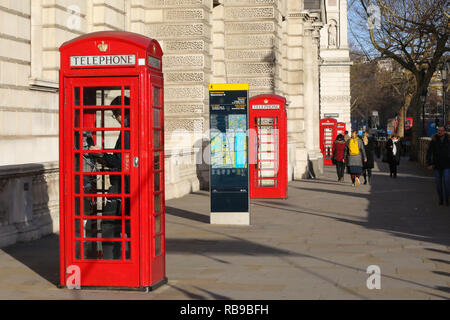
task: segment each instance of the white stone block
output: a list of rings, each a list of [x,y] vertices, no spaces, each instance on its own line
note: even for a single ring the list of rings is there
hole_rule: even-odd
[[[164,11],[161,9],[154,9],[150,10],[146,10],[145,13],[145,21],[149,23],[159,22],[163,22],[163,15]]]
[[[250,213],[248,212],[211,212],[210,215],[210,224],[231,225],[250,225]]]
[[[16,64],[14,63],[4,61],[0,61],[0,84],[12,85],[16,85],[17,83],[17,75]]]

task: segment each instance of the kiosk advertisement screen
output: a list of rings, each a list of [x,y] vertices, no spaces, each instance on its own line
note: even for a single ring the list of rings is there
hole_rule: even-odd
[[[248,165],[247,142],[247,114],[248,90],[220,90],[214,91],[210,89],[210,158],[211,212],[248,212]]]

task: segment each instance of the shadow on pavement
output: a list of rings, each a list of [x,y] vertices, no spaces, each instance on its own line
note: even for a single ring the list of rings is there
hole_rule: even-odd
[[[206,215],[190,211],[169,206],[166,206],[166,214],[179,217],[185,218],[204,223],[209,223],[210,219],[209,215]]]
[[[1,249],[6,253],[32,270],[43,278],[56,286],[59,284],[59,267],[60,263],[59,256],[59,236],[55,234],[41,238],[39,240],[22,243],[18,243]]]
[[[396,179],[390,178],[388,165],[379,161],[377,163],[380,170],[373,172],[372,181],[369,193],[361,193],[363,186],[353,188],[352,191],[330,189],[322,184],[329,184],[329,181],[318,181],[308,180],[304,181],[303,185],[317,185],[317,187],[305,187],[289,186],[295,189],[349,197],[349,202],[353,198],[368,199],[367,218],[365,222],[353,221],[349,219],[338,219],[345,222],[354,223],[366,228],[389,232],[394,236],[435,243],[446,246],[450,246],[450,207],[438,206],[434,180],[429,172],[419,167],[417,163],[411,163],[404,158],[398,169],[398,175]],[[328,216],[328,218],[337,219],[336,217]],[[334,170],[334,168],[326,168],[326,170]]]
[[[372,229],[382,230],[390,233],[398,237],[430,242],[446,246],[450,246],[450,207],[438,206],[434,179],[430,176],[431,174],[417,164],[405,160],[400,163],[397,179],[390,178],[387,164],[379,162],[380,172],[375,172],[368,199],[369,203],[366,227]]]
[[[275,255],[282,255],[297,256],[292,251],[288,251],[268,246],[263,245],[243,239],[239,240],[227,240],[223,239],[217,240],[209,240],[186,238],[168,238],[166,241],[166,248],[167,252],[176,253],[193,253],[203,255],[207,253],[211,253],[225,255],[243,255],[252,256]]]

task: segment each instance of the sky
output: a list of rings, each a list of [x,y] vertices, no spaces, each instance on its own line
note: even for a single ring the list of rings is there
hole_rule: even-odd
[[[355,48],[362,51],[369,57],[373,57],[379,55],[373,47],[370,42],[369,33],[369,27],[368,20],[371,25],[376,27],[377,19],[377,13],[376,8],[372,10],[370,20],[364,18],[365,13],[363,8],[361,5],[359,0],[348,0],[348,33],[349,45],[354,45]]]

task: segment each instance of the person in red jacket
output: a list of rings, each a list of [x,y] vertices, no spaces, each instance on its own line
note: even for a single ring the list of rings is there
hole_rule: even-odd
[[[346,143],[343,134],[338,134],[337,138],[333,144],[333,162],[336,166],[336,169],[338,178],[338,182],[344,182],[345,162],[345,158],[344,156]]]

